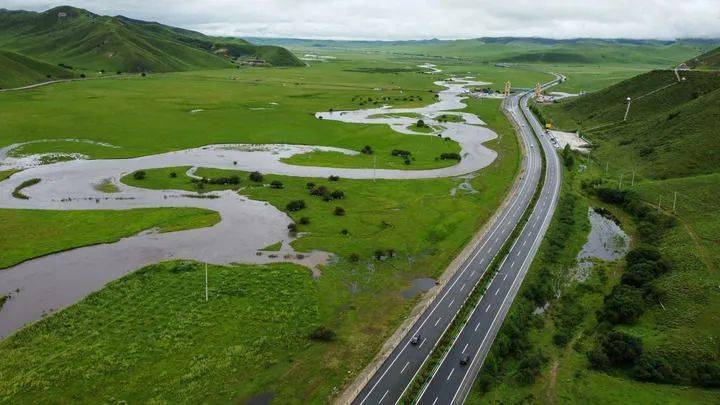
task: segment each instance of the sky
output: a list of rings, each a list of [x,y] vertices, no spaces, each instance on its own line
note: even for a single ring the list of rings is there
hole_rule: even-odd
[[[399,40],[436,38],[445,39],[510,36],[535,36],[560,39],[582,37],[656,39],[671,39],[691,37],[720,38],[720,0],[445,0],[137,0],[72,0],[62,1],[32,0],[0,0],[0,8],[33,10],[40,11],[60,5],[70,5],[87,9],[99,14],[120,15],[192,29],[211,35],[339,39]]]

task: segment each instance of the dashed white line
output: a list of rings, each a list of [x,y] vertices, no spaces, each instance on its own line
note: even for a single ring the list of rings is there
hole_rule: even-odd
[[[465,354],[464,353],[468,347],[469,343],[467,344],[466,344],[461,353],[461,354]]]
[[[428,339],[422,339],[422,340],[418,346],[418,348],[421,348],[422,346]]]
[[[461,292],[465,289],[466,285],[465,283],[461,286],[460,290]]]
[[[478,323],[474,329],[475,333],[477,331],[480,325],[480,322],[478,322]]]
[[[446,379],[446,381],[449,380],[454,372],[455,369],[453,368]]]
[[[448,307],[451,307],[453,304],[455,300],[454,298],[448,305]]]
[[[503,276],[503,281],[505,281],[508,275],[509,274],[505,274],[504,278]]]
[[[437,326],[442,318],[443,317],[438,317],[437,321],[436,321],[434,326]]]
[[[500,289],[499,286],[494,295],[497,295],[499,293]]]
[[[512,261],[510,267],[511,268],[515,267],[514,266],[515,261]]]
[[[401,374],[405,371],[409,364],[409,360],[405,365],[400,372],[400,374]]]
[[[490,305],[489,303],[485,311],[487,313],[491,307],[491,303]]]
[[[389,392],[389,388],[380,399],[378,402],[381,403],[385,397],[386,397]]]
[[[432,404],[433,405],[435,405],[437,402],[439,398],[440,397],[436,397]]]

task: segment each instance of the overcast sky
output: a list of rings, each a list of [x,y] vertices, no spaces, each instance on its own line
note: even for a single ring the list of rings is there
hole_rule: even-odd
[[[34,10],[38,11],[65,4],[88,9],[99,14],[118,15],[147,20],[153,20],[214,35],[309,38],[358,39],[446,39],[491,36],[537,36],[553,38],[597,37],[610,38],[647,38],[670,39],[686,37],[720,37],[720,0],[440,0],[146,0],[70,0],[57,2],[44,0],[0,0],[0,8]]]

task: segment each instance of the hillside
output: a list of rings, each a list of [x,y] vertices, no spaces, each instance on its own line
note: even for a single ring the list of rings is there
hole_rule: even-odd
[[[694,69],[720,70],[720,46],[703,54],[695,58],[686,61],[686,64],[690,67]]]
[[[74,76],[73,72],[67,69],[40,61],[9,51],[0,50],[0,89],[17,87],[45,80],[60,79],[70,78]]]
[[[262,59],[272,66],[302,66],[301,62],[286,50],[278,47],[256,46],[244,40],[210,37],[200,33],[156,23],[136,20],[120,16],[112,17],[97,15],[85,10],[63,6],[40,13],[24,11],[0,10],[0,48],[12,51],[56,65],[61,63],[77,69],[134,72],[148,71],[160,72],[231,67],[235,59]],[[238,46],[238,51],[220,54],[215,52],[218,41]]]
[[[635,167],[638,175],[654,179],[660,179],[716,172],[720,166],[720,145],[717,141],[717,124],[720,120],[720,73],[691,71],[682,73],[687,79],[678,84],[673,71],[652,71],[583,97],[544,107],[543,112],[545,119],[566,130],[579,130],[597,146],[593,154],[599,161],[610,161],[614,164]],[[627,97],[632,97],[632,103],[628,121],[623,123]]]

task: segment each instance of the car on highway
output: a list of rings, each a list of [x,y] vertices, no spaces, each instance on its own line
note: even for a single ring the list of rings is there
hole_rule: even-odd
[[[468,355],[464,355],[460,360],[460,365],[462,366],[466,366],[470,361],[470,356]]]
[[[420,334],[416,334],[411,338],[410,343],[413,345],[417,345],[421,340],[422,339]]]

